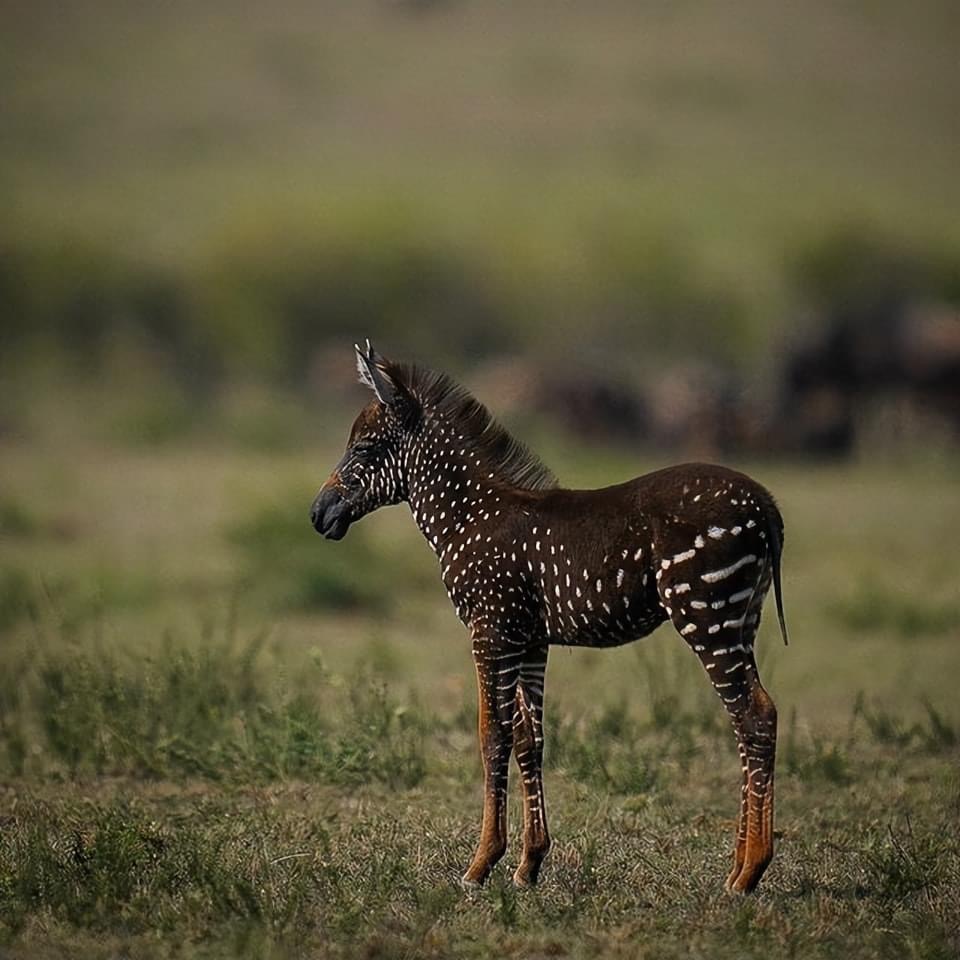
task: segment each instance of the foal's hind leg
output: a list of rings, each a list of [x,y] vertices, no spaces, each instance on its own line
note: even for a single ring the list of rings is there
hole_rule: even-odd
[[[513,750],[521,776],[524,808],[524,827],[522,859],[514,875],[514,882],[518,887],[536,884],[541,865],[550,847],[550,840],[547,825],[542,775],[543,735],[542,721],[544,678],[548,648],[544,646],[527,654],[522,665],[516,695],[513,736]]]
[[[777,719],[774,703],[759,680],[752,644],[759,624],[761,604],[770,584],[769,567],[754,573],[752,584],[745,578],[707,591],[693,579],[682,584],[673,578],[661,582],[660,588],[676,628],[700,658],[730,717],[737,739],[742,771],[741,793],[732,870],[725,881],[728,890],[747,893],[754,889],[773,856],[774,779]]]
[[[755,668],[750,672],[753,680],[742,707],[731,711],[743,763],[743,780],[741,810],[738,824],[734,866],[727,878],[726,885],[728,890],[747,893],[754,889],[773,856],[774,769],[776,738],[776,710],[772,700],[760,683]]]

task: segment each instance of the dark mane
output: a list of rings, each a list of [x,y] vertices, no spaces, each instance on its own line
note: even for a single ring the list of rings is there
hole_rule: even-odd
[[[485,406],[448,375],[415,365],[388,363],[385,370],[394,382],[406,388],[424,410],[439,414],[460,431],[472,450],[476,451],[500,481],[508,483],[517,488],[531,491],[549,489],[557,486],[557,479],[539,458],[498,423]]]

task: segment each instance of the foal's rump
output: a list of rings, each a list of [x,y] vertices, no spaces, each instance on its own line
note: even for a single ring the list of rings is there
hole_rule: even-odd
[[[689,623],[705,618],[697,613],[750,606],[743,623],[759,622],[759,609],[770,584],[774,585],[781,630],[786,641],[780,585],[780,558],[783,540],[783,521],[773,496],[763,486],[745,474],[715,464],[691,463],[665,468],[633,481],[638,511],[649,511],[654,518],[658,589],[665,608],[683,635],[688,637],[697,631]],[[720,630],[735,628],[740,617],[716,617],[707,627],[720,623]],[[689,612],[691,619],[680,623],[674,610]]]
[[[534,556],[529,565],[537,590],[547,641],[552,644],[604,647],[621,645],[645,636],[669,618],[688,641],[701,627],[712,634],[759,622],[759,608],[771,582],[777,584],[782,523],[772,496],[760,484],[743,474],[717,465],[693,463],[663,469],[627,482],[596,490],[554,490],[538,495],[537,514],[542,521],[529,547]],[[727,617],[718,615],[725,608],[737,615]]]

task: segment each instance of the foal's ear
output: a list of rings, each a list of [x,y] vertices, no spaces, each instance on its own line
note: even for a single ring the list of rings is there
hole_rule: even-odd
[[[393,405],[398,396],[398,388],[386,371],[382,358],[376,354],[368,339],[366,343],[366,350],[355,344],[359,381],[373,390],[380,402],[387,406]]]

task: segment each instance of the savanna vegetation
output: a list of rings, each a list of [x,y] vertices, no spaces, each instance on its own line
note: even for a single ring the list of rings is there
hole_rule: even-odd
[[[470,646],[443,593],[433,559],[403,507],[364,520],[339,545],[320,540],[306,516],[365,394],[353,381],[352,341],[369,334],[384,352],[464,373],[485,358],[526,356],[556,370],[588,368],[631,382],[676,359],[729,364],[760,397],[779,348],[822,312],[899,299],[955,304],[960,294],[954,4],[738,5],[661,4],[286,3],[242,8],[208,0],[189,5],[7,3],[0,38],[0,755],[0,955],[19,958],[196,957],[955,957],[960,949],[960,638],[958,457],[950,443],[885,446],[881,432],[846,464],[764,459],[736,462],[776,492],[787,524],[784,575],[790,646],[765,622],[759,644],[761,672],[779,708],[778,854],[755,897],[737,900],[723,894],[738,794],[739,768],[726,718],[696,660],[669,629],[619,651],[553,650],[547,681],[547,793],[555,844],[536,891],[512,888],[521,808],[511,806],[512,849],[485,889],[466,895],[458,885],[479,824],[480,778]],[[510,421],[569,485],[602,485],[661,465],[664,454],[648,446],[588,444],[515,410]]]

